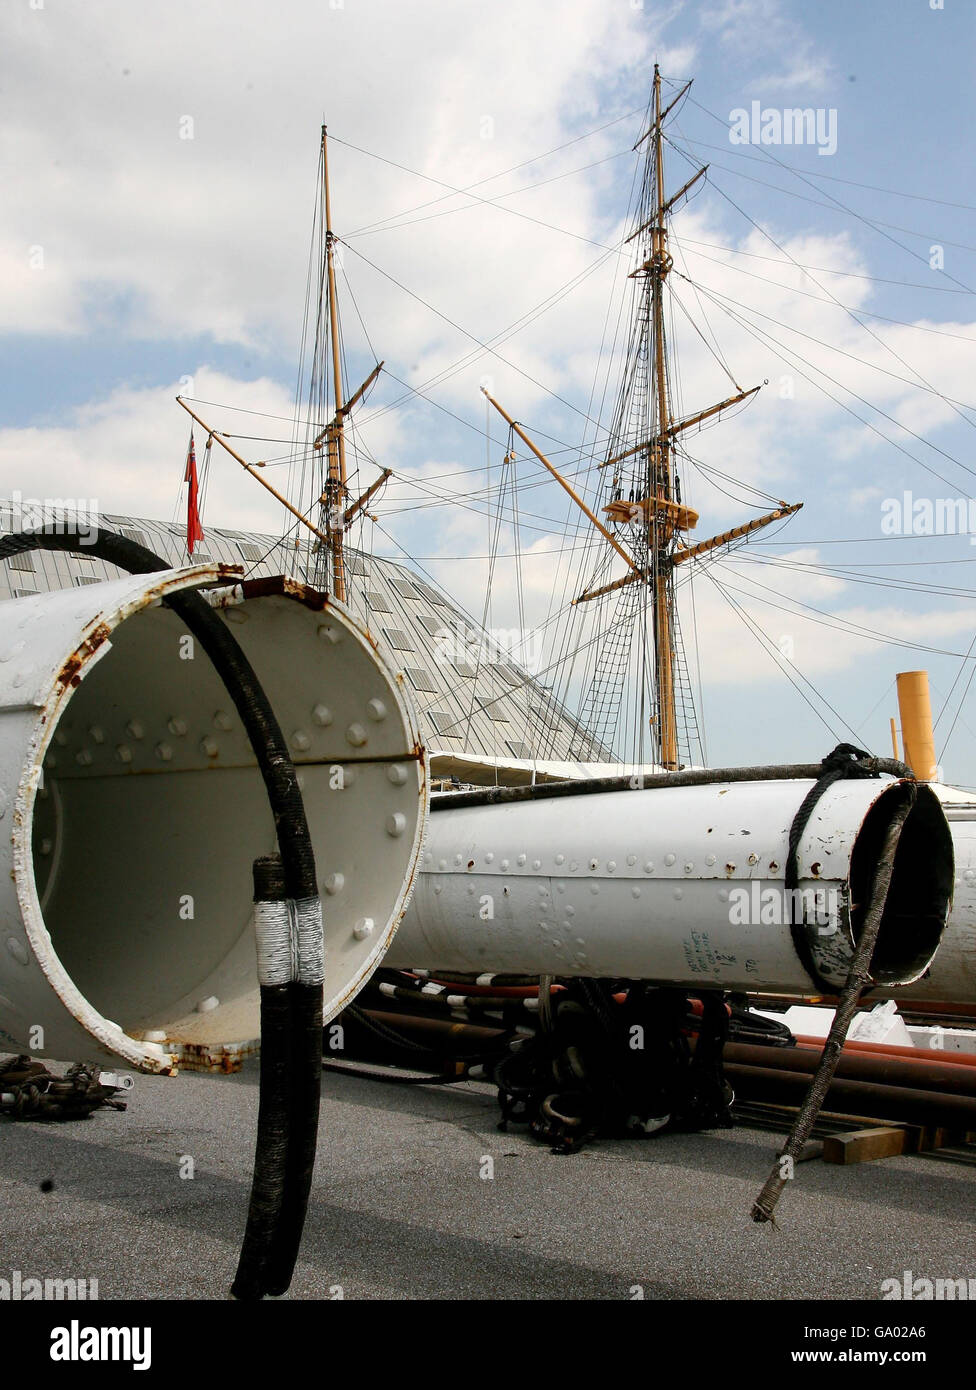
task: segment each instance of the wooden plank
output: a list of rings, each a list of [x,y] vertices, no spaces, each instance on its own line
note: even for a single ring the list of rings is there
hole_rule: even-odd
[[[881,1129],[898,1131],[904,1136],[902,1154],[912,1154],[924,1150],[924,1132],[920,1126],[875,1117],[846,1115],[839,1112],[822,1111],[813,1132],[815,1138],[820,1138],[830,1134],[845,1135],[854,1131]],[[749,1101],[734,1103],[733,1113],[737,1123],[788,1131],[796,1113],[796,1107]]]
[[[875,1128],[852,1131],[845,1133],[825,1136],[823,1143],[823,1162],[846,1165],[899,1155],[905,1151],[905,1132],[901,1129],[885,1126]]]
[[[823,1141],[811,1139],[806,1141],[802,1149],[796,1158],[796,1162],[803,1162],[823,1157]],[[783,1157],[782,1149],[777,1155],[777,1157]]]

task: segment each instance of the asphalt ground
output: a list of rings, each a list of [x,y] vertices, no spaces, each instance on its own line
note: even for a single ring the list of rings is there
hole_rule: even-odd
[[[290,1295],[295,1299],[574,1300],[880,1299],[886,1278],[976,1278],[976,1167],[917,1155],[841,1167],[803,1162],[780,1200],[775,1227],[750,1221],[751,1203],[769,1172],[782,1136],[748,1128],[688,1135],[662,1133],[642,1141],[598,1141],[576,1156],[555,1156],[520,1130],[501,1133],[493,1090],[483,1085],[405,1086],[325,1073],[317,1169],[302,1253]],[[225,1299],[235,1270],[248,1202],[258,1100],[257,1063],[252,1058],[238,1075],[138,1076],[125,1113],[101,1110],[85,1121],[58,1123],[0,1121],[0,1276],[97,1279],[100,1299]]]

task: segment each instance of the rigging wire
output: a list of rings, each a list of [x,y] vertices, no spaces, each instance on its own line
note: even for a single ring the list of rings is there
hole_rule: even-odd
[[[491,206],[501,207],[500,199],[514,197],[526,192],[532,191],[614,161],[631,154],[629,147],[582,166],[496,194],[489,201]],[[356,236],[375,235],[382,232],[397,231],[455,214],[476,210],[479,204],[476,200],[457,207],[449,208],[405,221],[393,222],[387,225],[346,235],[351,239]],[[449,193],[445,199],[455,196]]]
[[[426,308],[432,313],[502,363],[518,373],[547,394],[576,413],[582,415],[581,411],[569,401],[540,382],[529,373],[500,354],[427,301],[404,285],[393,276],[371,261],[355,248],[350,246],[349,249],[375,271],[396,286],[403,292]],[[599,421],[592,422],[599,429]]]
[[[777,345],[771,349],[777,357],[835,403],[883,440],[889,447],[893,447],[924,469],[951,487],[959,487],[953,481],[885,434],[874,424],[860,415],[791,361],[791,357],[809,367],[811,371],[831,382],[895,426],[970,473],[975,471],[947,452],[915,432],[880,407],[873,404],[851,388],[846,386],[821,368],[816,367],[794,349],[790,348],[764,330],[760,329],[713,296],[718,307],[765,346]],[[969,499],[968,492],[961,494]],[[785,351],[790,357],[783,357]]]
[[[889,189],[818,171],[808,171],[807,177],[816,179],[842,183],[868,191],[888,194],[956,209],[976,212],[976,205],[948,201],[928,196],[910,193],[904,189]],[[732,149],[729,144],[719,146],[682,135],[682,139],[687,143],[698,147],[712,150],[752,162],[765,163],[763,155],[751,155],[741,150]],[[776,160],[783,169],[802,177],[800,170],[782,160]]]
[[[832,267],[815,266],[802,262],[763,254],[726,244],[706,242],[682,234],[677,240],[685,246],[704,247],[730,255],[759,260],[786,267],[795,265],[805,271],[815,271],[833,276],[860,279],[879,284],[892,285],[902,288],[924,289],[929,292],[949,294],[973,294],[972,290],[964,287],[960,289],[921,282],[910,282]]]
[[[853,573],[843,567],[824,565],[786,557],[760,556],[751,556],[746,553],[736,552],[735,559],[743,563],[786,568],[793,571],[842,579],[845,583],[958,598],[976,598],[976,591],[964,588],[933,584],[922,581]]]
[[[816,302],[842,309],[849,314],[859,314],[914,331],[950,338],[976,345],[976,338],[942,329],[884,315],[861,306],[844,305],[835,299],[823,297],[746,269],[715,257],[705,256],[700,252],[696,252],[700,258],[734,272],[760,281],[766,285],[787,290],[791,293],[812,299]],[[901,380],[907,380],[900,377],[895,378]]]
[[[972,665],[970,669],[967,682],[941,752],[938,759],[940,765],[944,762],[945,756],[954,731],[969,693],[976,670],[976,665]]]
[[[749,590],[742,590],[728,584],[730,589],[788,614],[852,636],[886,645],[890,645],[904,649],[922,651],[936,655],[955,657],[967,660],[967,656],[961,653],[885,634],[841,618],[836,614],[830,614],[790,596],[793,603],[819,617],[811,618],[784,605],[762,597]],[[779,597],[779,591],[771,589],[750,577],[747,582],[769,593],[776,593]]]
[[[958,406],[941,392],[867,324],[862,323],[855,312],[845,306],[822,284],[808,270],[802,272],[840,308],[844,310],[854,322],[897,361],[916,376],[924,385],[946,402],[964,422],[976,429],[976,422],[962,412]],[[712,185],[736,210],[743,217],[766,237],[780,252],[788,257],[797,269],[801,268],[787,249],[776,240],[771,233],[748,214],[717,184],[713,180]]]
[[[714,164],[710,167],[719,168],[738,177],[770,188],[792,198],[826,207],[830,210],[843,212],[872,229],[914,258],[928,266],[928,258],[906,246],[890,235],[888,229],[945,245],[953,245],[961,249],[976,250],[975,247],[953,242],[941,237],[869,218],[842,203],[826,190],[814,189],[818,192],[824,192],[831,202],[826,203],[821,199],[813,198],[727,166]],[[792,174],[801,181],[815,188],[803,174],[779,160],[767,150],[763,150],[766,159]],[[941,268],[937,271],[966,292],[972,292],[971,288]],[[673,142],[668,142],[690,162],[695,162]],[[715,114],[702,107],[711,116],[725,125]]]
[[[939,713],[933,725],[933,733],[935,732],[945,713],[957,684],[965,669],[967,662],[976,646],[976,635],[975,633],[965,657],[961,663],[958,671],[940,709]],[[965,693],[959,707],[960,711],[965,700]],[[968,682],[966,689],[968,693]]]
[[[482,198],[464,189],[458,188],[432,176],[413,169],[333,136],[333,142],[347,147],[387,165],[449,190],[450,194],[468,196],[478,203],[489,206],[544,228],[597,247],[605,251],[620,251],[620,247],[613,247],[554,224],[548,223],[488,198]]]
[[[540,162],[574,145],[592,137],[643,112],[642,106],[615,118],[605,124],[571,139],[553,148],[546,152],[500,172],[486,177],[462,189],[449,193],[415,206],[375,223],[365,225],[349,235],[357,235],[381,226],[383,222],[393,221],[402,216],[406,216],[449,199],[459,193],[465,195],[474,189]]]
[[[837,739],[840,725],[855,737],[859,736],[843,718],[793,663],[789,663],[777,647],[740,604],[733,599],[725,586],[708,570],[707,576],[759,642],[766,649],[794,687],[833,738]],[[818,698],[825,704],[838,723],[832,726],[793,678],[790,667]]]

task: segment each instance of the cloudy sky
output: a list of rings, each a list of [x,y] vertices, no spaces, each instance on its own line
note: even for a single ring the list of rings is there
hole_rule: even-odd
[[[742,386],[768,382],[747,410],[688,441],[693,460],[806,507],[784,530],[767,533],[696,580],[694,611],[681,593],[686,638],[697,632],[708,756],[713,764],[819,757],[841,737],[887,753],[896,671],[929,668],[946,779],[976,787],[976,694],[968,696],[976,618],[970,535],[912,535],[911,506],[975,496],[976,189],[972,167],[971,66],[976,12],[955,0],[831,0],[814,7],[791,0],[520,0],[140,0],[10,0],[3,14],[0,241],[0,494],[95,499],[102,510],[166,519],[179,516],[188,420],[172,398],[181,391],[252,460],[269,460],[269,477],[307,506],[289,455],[314,211],[320,124],[328,122],[347,370],[354,387],[381,357],[387,369],[358,415],[354,482],[366,486],[385,465],[397,474],[358,542],[384,555],[410,556],[479,617],[493,536],[505,427],[494,418],[487,441],[482,382],[573,472],[613,408],[611,345],[630,259],[620,252],[654,61],[672,90],[696,79],[670,130],[669,188],[708,162],[708,179],[674,218],[674,336],[680,371],[679,412],[692,413],[731,391],[720,357]],[[492,622],[516,626],[538,624],[573,577],[566,501],[552,486],[520,493],[521,533],[499,528]],[[204,524],[282,531],[282,513],[228,458],[212,460]],[[821,144],[733,143],[733,111],[804,108],[822,112]],[[682,481],[704,536],[748,518],[753,497],[689,462]],[[540,472],[523,456],[518,477],[536,483]]]

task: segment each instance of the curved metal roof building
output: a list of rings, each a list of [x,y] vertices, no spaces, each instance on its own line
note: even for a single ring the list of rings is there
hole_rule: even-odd
[[[457,775],[466,781],[494,781],[496,764],[507,765],[506,781],[587,775],[567,765],[608,761],[612,756],[538,680],[511,659],[510,651],[438,589],[401,563],[346,549],[348,605],[364,623],[395,668],[401,670],[412,695],[434,775]],[[244,566],[249,578],[285,573],[323,588],[315,549],[270,535],[208,527],[205,541],[188,562],[184,525],[103,513],[97,521],[152,549],[175,567],[209,559]],[[90,556],[40,550],[9,558],[0,565],[0,600],[119,576],[116,568]],[[16,509],[10,502],[0,505],[0,534],[20,529]],[[67,503],[53,512],[50,525],[70,514]]]

